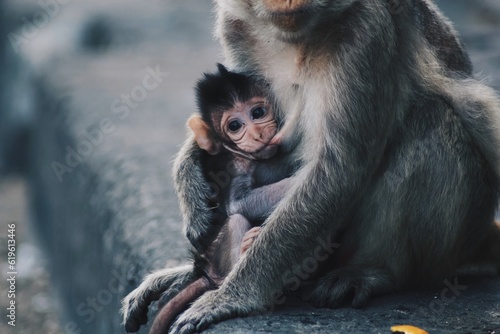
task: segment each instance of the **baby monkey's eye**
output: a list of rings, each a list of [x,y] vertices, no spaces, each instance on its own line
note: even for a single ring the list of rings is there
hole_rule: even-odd
[[[252,119],[259,119],[265,116],[267,112],[267,109],[264,107],[255,107],[251,112]]]
[[[236,132],[241,129],[242,125],[242,123],[238,120],[234,120],[230,122],[229,121],[228,127],[229,131],[234,132]]]

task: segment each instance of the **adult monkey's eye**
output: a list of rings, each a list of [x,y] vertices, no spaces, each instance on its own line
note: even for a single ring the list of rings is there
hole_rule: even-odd
[[[251,113],[252,119],[259,119],[265,116],[267,112],[267,109],[264,107],[257,107],[253,109]]]
[[[234,132],[236,132],[241,129],[242,125],[242,123],[238,120],[232,120],[228,125],[228,127],[229,131]]]

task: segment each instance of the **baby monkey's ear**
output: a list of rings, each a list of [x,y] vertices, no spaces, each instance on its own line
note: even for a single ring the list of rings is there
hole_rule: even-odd
[[[195,139],[199,147],[204,150],[211,155],[215,155],[219,153],[221,148],[221,142],[216,139],[212,129],[199,115],[195,114],[188,119],[187,123],[189,127],[193,132],[195,136]]]

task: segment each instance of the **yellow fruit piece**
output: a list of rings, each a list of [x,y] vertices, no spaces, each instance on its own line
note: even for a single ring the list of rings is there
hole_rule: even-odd
[[[405,325],[401,325],[403,326],[395,326],[391,327],[391,330],[393,333],[398,332],[406,334],[430,334],[424,330],[421,329],[413,326]]]

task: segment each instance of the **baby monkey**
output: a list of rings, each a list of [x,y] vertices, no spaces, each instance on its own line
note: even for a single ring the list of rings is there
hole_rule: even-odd
[[[244,252],[249,248],[260,230],[259,226],[283,197],[290,184],[290,177],[294,171],[284,169],[284,164],[280,162],[283,155],[279,150],[278,121],[264,81],[248,75],[228,71],[223,65],[218,64],[218,73],[206,74],[196,85],[197,102],[200,113],[190,117],[187,124],[193,131],[197,145],[207,153],[202,159],[208,181],[219,172],[231,177],[229,184],[212,197],[214,210],[224,211],[220,222],[214,222],[213,227],[215,236],[205,252],[191,251],[194,258],[194,270],[198,278],[182,290],[159,311],[149,333],[155,334],[166,333],[171,323],[188,305],[205,292],[218,287]]]

